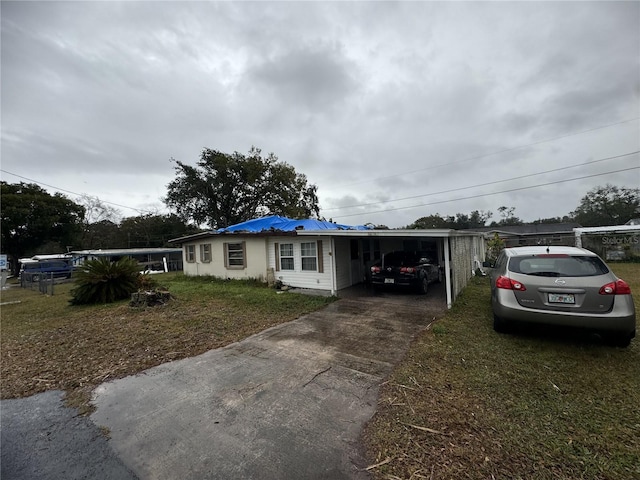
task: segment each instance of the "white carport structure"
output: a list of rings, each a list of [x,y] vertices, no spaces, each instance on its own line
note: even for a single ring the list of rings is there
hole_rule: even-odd
[[[361,282],[372,262],[378,259],[380,254],[384,254],[394,250],[431,250],[439,265],[443,268],[447,303],[449,309],[457,296],[467,284],[477,268],[481,266],[485,258],[485,247],[484,238],[481,233],[467,232],[445,229],[424,230],[300,230],[296,232],[297,236],[319,237],[330,241],[329,258],[329,267],[332,279],[331,291],[334,295],[340,290]]]
[[[592,227],[582,227],[573,229],[575,236],[575,246],[586,248],[598,254],[606,260],[629,260],[632,258],[640,256],[640,225],[627,224],[623,225]]]

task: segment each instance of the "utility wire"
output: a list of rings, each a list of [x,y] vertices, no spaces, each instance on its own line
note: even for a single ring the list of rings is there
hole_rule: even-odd
[[[502,183],[511,181],[555,172],[572,168],[584,166],[596,163],[620,158],[640,153],[640,150],[633,152],[586,162],[530,174],[479,184],[463,187],[436,192],[382,201],[358,204],[346,206],[323,209],[323,211],[329,211],[375,205],[379,204],[413,199],[453,192]]]
[[[509,148],[485,154],[479,155],[456,161],[429,166],[415,170],[400,173],[366,180],[362,180],[347,184],[339,184],[334,186],[339,187],[346,187],[363,184],[386,179],[394,178],[417,173],[441,167],[446,167],[484,158],[534,146],[574,136],[583,134],[639,120],[640,116],[630,119],[586,130],[567,134],[556,137],[550,138],[527,144]]]
[[[12,175],[19,178],[41,185],[63,192],[67,193],[81,197],[88,194],[81,194],[48,184],[43,182],[20,175],[13,173],[3,169],[0,169],[1,172]],[[94,198],[96,198],[103,203],[111,205],[136,211],[139,213],[149,213],[151,214],[155,212],[147,210],[132,207],[111,202],[102,200],[97,197],[89,195]]]
[[[481,194],[447,200],[438,201],[402,207],[398,207],[380,210],[333,216],[332,218],[342,218],[388,212],[422,207],[439,204],[450,203],[458,201],[490,196],[541,187],[590,178],[627,171],[640,169],[640,166],[633,167],[595,174],[578,177],[535,185],[510,189],[501,191]]]

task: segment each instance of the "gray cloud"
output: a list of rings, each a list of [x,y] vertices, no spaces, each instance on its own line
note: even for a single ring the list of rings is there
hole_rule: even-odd
[[[501,205],[514,206],[521,219],[561,216],[574,209],[586,191],[599,184],[638,185],[637,171],[494,195],[490,193],[604,172],[638,164],[638,156],[572,170],[569,165],[640,149],[639,121],[619,123],[640,116],[640,4],[636,2],[350,2],[2,2],[2,169],[71,191],[78,191],[135,207],[160,206],[173,172],[170,157],[194,163],[203,147],[246,152],[253,144],[291,164],[318,185],[321,204],[335,220],[402,226],[431,213],[447,215],[479,209],[495,211]],[[491,186],[457,189],[521,175],[531,178]],[[563,166],[568,170],[539,176],[535,173]],[[21,178],[3,174],[3,180],[14,182]],[[366,202],[374,205],[345,209]]]

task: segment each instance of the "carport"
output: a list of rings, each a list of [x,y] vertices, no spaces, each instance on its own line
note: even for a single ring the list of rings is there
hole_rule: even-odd
[[[419,250],[429,252],[443,269],[444,275],[447,307],[451,308],[453,302],[485,258],[485,247],[483,234],[471,232],[460,232],[448,229],[422,230],[300,230],[295,233],[299,236],[309,236],[325,238],[330,241],[330,261],[328,267],[331,271],[332,282],[331,293],[336,295],[341,290],[365,281],[370,266],[384,254],[396,250]]]

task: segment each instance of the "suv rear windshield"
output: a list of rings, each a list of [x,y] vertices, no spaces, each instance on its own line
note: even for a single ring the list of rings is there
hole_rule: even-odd
[[[541,276],[564,277],[577,277],[596,276],[609,273],[609,270],[599,257],[591,256],[584,256],[552,255],[534,255],[530,256],[514,257],[510,259],[508,269],[512,272],[521,274]]]

